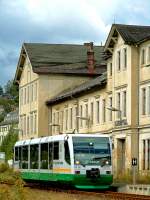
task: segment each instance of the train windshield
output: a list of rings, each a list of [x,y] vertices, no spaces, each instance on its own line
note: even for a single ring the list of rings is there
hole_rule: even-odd
[[[101,165],[99,166],[110,165],[111,163],[111,158],[110,145],[109,138],[107,137],[73,137],[73,142],[74,156],[75,164],[80,164],[84,166],[87,165]]]

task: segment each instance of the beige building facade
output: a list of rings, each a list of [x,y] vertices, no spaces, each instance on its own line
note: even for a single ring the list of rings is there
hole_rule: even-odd
[[[26,44],[23,46],[19,63],[17,68],[15,80],[19,83],[20,102],[19,106],[20,126],[21,134],[20,139],[65,133],[70,133],[74,132],[100,134],[100,133],[112,135],[113,144],[113,169],[115,174],[120,175],[123,171],[132,172],[132,158],[137,158],[138,162],[137,170],[148,172],[150,169],[150,77],[150,42],[149,37],[150,31],[150,27],[114,24],[112,26],[104,47],[97,47],[93,52],[93,46],[89,45],[87,56],[82,46],[75,50],[66,45],[64,50],[61,46],[57,46],[50,45],[50,52],[56,52],[59,48],[59,54],[48,57],[47,48],[43,51],[43,47],[38,46],[44,56],[40,57],[40,52],[34,52],[37,46]],[[65,52],[65,56],[61,61],[57,58],[61,55]],[[68,56],[68,52],[72,52],[72,56]],[[98,48],[101,48],[101,52],[98,52]],[[77,55],[75,61],[73,55]],[[69,47],[70,51],[66,51]],[[37,58],[38,62],[34,62]],[[82,54],[82,58],[79,58]]]
[[[94,80],[86,81],[86,91],[81,88],[85,85],[80,85],[78,89],[82,91],[79,95],[77,90],[70,90],[70,94],[68,92],[49,100],[47,104],[50,108],[50,123],[55,126],[51,129],[51,134],[57,134],[60,132],[67,133],[75,131],[82,133],[92,133],[96,134],[103,133],[112,135],[113,143],[113,169],[115,174],[120,175],[123,171],[132,172],[132,159],[136,157],[139,165],[135,168],[146,172],[150,167],[150,152],[149,154],[150,144],[149,119],[150,105],[149,71],[150,51],[149,43],[146,36],[143,36],[143,30],[145,27],[138,26],[118,25],[113,25],[111,29],[104,48],[107,62],[107,69],[106,82],[105,86],[98,85],[94,88],[89,89],[88,85]],[[150,31],[150,27],[146,27],[147,35]],[[69,99],[65,98],[67,94],[71,98]]]
[[[19,136],[20,140],[39,137],[49,135],[51,127],[49,116],[48,108],[45,102],[49,99],[57,95],[63,91],[70,88],[76,87],[81,84],[85,82],[102,73],[106,69],[106,65],[102,63],[101,70],[97,66],[97,71],[94,71],[94,73],[89,73],[89,69],[87,66],[87,52],[86,48],[82,45],[67,45],[27,44],[23,44],[16,72],[15,78],[15,82],[19,84],[19,128],[20,132]],[[100,47],[95,47],[95,53],[97,58],[98,53],[102,51]],[[99,61],[99,57],[97,60]]]

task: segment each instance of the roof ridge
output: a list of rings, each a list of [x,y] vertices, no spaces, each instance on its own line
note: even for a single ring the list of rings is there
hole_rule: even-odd
[[[63,46],[80,46],[84,47],[84,44],[77,44],[71,43],[73,44],[69,43],[45,43],[31,42],[32,43],[28,42],[25,42],[22,44],[27,45],[50,45]],[[99,45],[95,45],[92,47],[103,47],[105,46]]]
[[[135,27],[136,26],[137,27],[141,27],[141,28],[145,27],[150,28],[150,25],[146,25],[142,26],[144,25],[132,24],[112,24],[112,26],[117,26],[118,25],[122,26]]]

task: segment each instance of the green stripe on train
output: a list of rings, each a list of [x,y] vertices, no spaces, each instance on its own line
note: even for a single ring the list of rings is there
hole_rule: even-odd
[[[100,175],[100,177],[96,179],[91,179],[86,177],[86,175],[76,174],[65,174],[53,173],[29,172],[21,172],[21,175],[23,179],[28,180],[46,181],[50,181],[61,182],[64,184],[65,182],[70,184],[76,187],[76,188],[85,189],[105,189],[109,187],[112,184],[113,180],[113,176],[111,175]]]

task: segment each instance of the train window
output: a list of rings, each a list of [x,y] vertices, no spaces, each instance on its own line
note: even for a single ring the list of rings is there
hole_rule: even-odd
[[[27,146],[22,146],[22,169],[28,169],[28,146],[26,145]]]
[[[15,161],[19,161],[19,148],[17,147],[15,147]]]
[[[60,159],[59,158],[59,142],[54,142],[54,155],[53,159],[56,160]]]
[[[31,145],[30,148],[30,168],[33,169],[38,169],[38,165],[39,161],[38,157],[39,145],[37,144],[33,145]]]
[[[52,169],[53,163],[53,154],[52,147],[52,143],[49,143],[49,169]]]
[[[22,168],[22,152],[21,147],[18,147],[19,155],[19,162],[20,160],[19,164],[19,168]]]
[[[69,148],[68,141],[66,141],[64,142],[65,156],[65,160],[69,165],[70,163],[70,153]]]
[[[40,168],[43,169],[48,169],[48,143],[45,143],[41,144],[41,157],[40,155],[41,159],[41,163]]]

